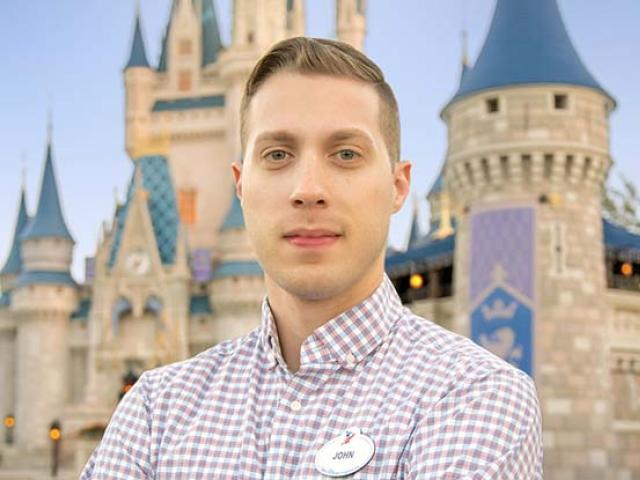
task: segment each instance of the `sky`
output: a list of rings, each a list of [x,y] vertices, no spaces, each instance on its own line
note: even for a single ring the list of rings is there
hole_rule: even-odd
[[[72,272],[78,281],[84,278],[84,258],[95,253],[101,221],[112,218],[116,195],[121,201],[133,167],[124,150],[124,88],[122,72],[130,51],[136,0],[1,1],[0,8],[0,238],[0,264],[5,262],[13,233],[21,185],[25,177],[29,212],[35,212],[40,186],[46,144],[48,111],[52,111],[54,158],[65,217],[76,242]],[[496,0],[368,0],[368,33],[364,51],[382,67],[399,101],[402,129],[402,157],[413,162],[412,195],[419,199],[421,225],[426,229],[429,213],[425,197],[446,155],[446,129],[438,114],[456,90],[459,81],[463,29],[468,31],[470,60],[474,61],[483,44]],[[558,0],[568,31],[586,66],[618,102],[618,108],[611,118],[611,151],[616,164],[610,176],[614,181],[621,174],[640,185],[640,54],[640,3],[636,0]],[[170,0],[140,0],[144,35],[149,59],[155,65],[160,53],[161,38],[168,19]],[[335,0],[306,0],[307,36],[335,38]],[[412,208],[410,200],[392,220],[390,242],[398,249],[406,244]],[[225,44],[229,44],[232,0],[214,0]]]

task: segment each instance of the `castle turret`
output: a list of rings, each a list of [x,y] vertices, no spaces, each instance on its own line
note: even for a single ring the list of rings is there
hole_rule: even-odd
[[[278,41],[287,37],[287,1],[275,0],[235,0],[234,4],[233,19],[233,45],[238,48],[255,50],[262,52]]]
[[[336,26],[338,40],[348,43],[359,50],[363,50],[366,33],[366,14],[367,0],[337,0],[336,11],[337,15]]]
[[[565,29],[556,0],[498,0],[488,36],[475,64],[463,73],[459,89],[441,114],[448,127],[449,147],[445,170],[447,186],[461,212],[457,217],[455,261],[455,328],[532,376],[537,381],[544,416],[545,478],[558,478],[561,467],[565,477],[605,476],[613,460],[605,446],[611,418],[610,379],[607,364],[607,305],[592,299],[606,297],[601,202],[602,187],[612,162],[609,152],[609,115],[615,104],[610,95],[600,86],[581,61]]]
[[[11,314],[10,309],[11,303],[12,289],[16,278],[22,270],[22,261],[20,235],[30,218],[27,212],[24,186],[21,192],[15,229],[8,257],[0,273],[1,288],[0,293],[0,318],[5,319]],[[15,327],[4,320],[4,328],[0,327],[0,386],[0,416],[14,415],[15,409],[15,372],[16,368],[15,345]]]
[[[153,99],[152,94],[154,79],[154,73],[149,64],[143,39],[140,15],[138,10],[135,21],[133,39],[129,59],[124,70],[124,75],[126,95],[126,149],[132,157],[135,153],[136,146],[147,141],[151,134],[150,127],[150,116]]]
[[[51,422],[59,418],[68,399],[68,329],[70,316],[77,306],[77,286],[70,274],[74,241],[67,227],[61,207],[53,161],[52,146],[48,143],[45,164],[37,211],[22,232],[21,241],[23,268],[16,280],[12,294],[11,309],[17,324],[16,345],[16,355],[18,359],[16,375],[16,441],[20,447],[35,451],[48,445],[48,429]]]

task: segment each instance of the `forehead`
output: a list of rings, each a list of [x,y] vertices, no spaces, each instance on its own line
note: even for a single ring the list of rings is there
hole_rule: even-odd
[[[337,130],[358,129],[365,131],[372,137],[380,137],[379,104],[379,95],[371,84],[349,78],[324,75],[311,75],[289,72],[280,72],[271,76],[260,87],[251,101],[247,114],[247,140],[251,142],[264,131],[285,131],[316,135],[329,134]]]

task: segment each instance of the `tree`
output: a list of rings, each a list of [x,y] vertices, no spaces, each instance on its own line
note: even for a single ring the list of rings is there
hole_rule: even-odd
[[[603,197],[603,209],[606,217],[616,223],[636,232],[640,232],[640,196],[638,192],[638,188],[628,179],[621,173],[619,177],[621,181],[621,189],[617,189],[609,184],[605,189]]]

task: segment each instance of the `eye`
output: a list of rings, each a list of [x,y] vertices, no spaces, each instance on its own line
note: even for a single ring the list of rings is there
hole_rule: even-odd
[[[287,158],[287,154],[288,153],[283,150],[275,150],[266,154],[266,158],[269,160],[273,160],[274,161],[279,162],[286,159]]]
[[[337,152],[337,155],[340,160],[349,161],[355,160],[360,154],[350,149],[344,149]]]

